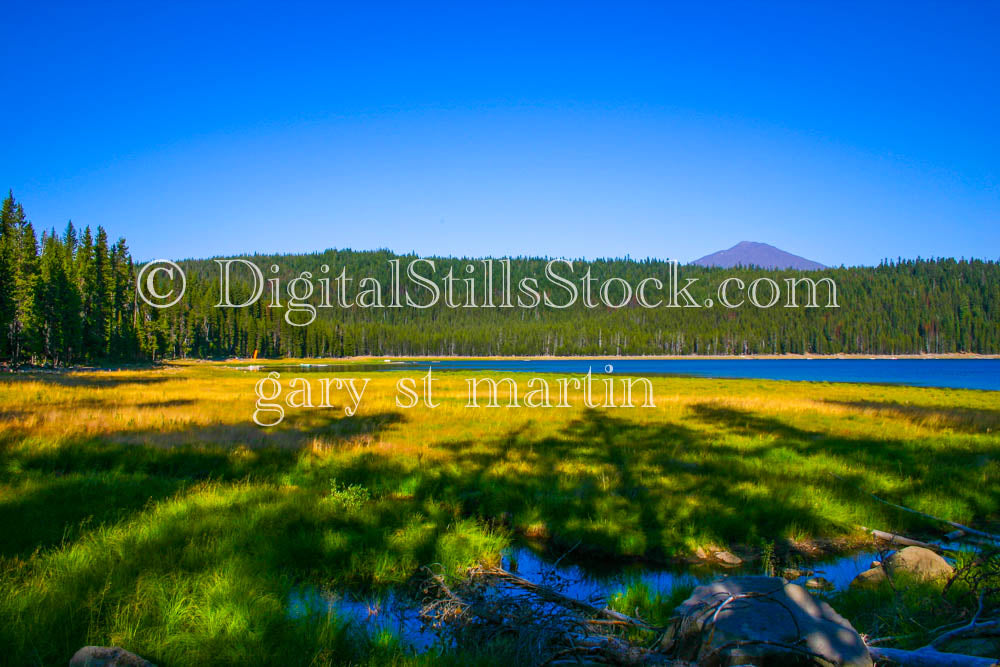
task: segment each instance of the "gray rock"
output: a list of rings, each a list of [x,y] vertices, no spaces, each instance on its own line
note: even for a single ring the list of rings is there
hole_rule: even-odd
[[[722,551],[714,554],[714,558],[724,564],[732,566],[737,566],[743,563],[741,558],[727,551]]]
[[[922,547],[911,546],[898,551],[886,559],[883,564],[861,573],[850,583],[851,587],[875,586],[886,580],[886,568],[894,575],[901,573],[920,580],[927,581],[944,579],[952,574],[953,568],[941,556],[930,550]]]
[[[137,655],[118,647],[87,646],[80,649],[74,654],[69,663],[69,667],[156,667],[154,664]]]
[[[886,574],[881,565],[859,573],[849,584],[849,588],[858,588],[875,587],[886,580]]]
[[[886,560],[886,565],[893,572],[905,572],[923,579],[935,579],[950,576],[953,572],[953,567],[938,554],[926,548],[910,546],[895,553]]]
[[[848,621],[835,612],[828,604],[816,600],[802,587],[777,577],[750,576],[723,578],[695,589],[692,594],[675,612],[678,618],[664,637],[663,648],[675,659],[695,662],[706,667],[741,665],[842,665],[854,667],[872,667],[872,661],[861,638]]]

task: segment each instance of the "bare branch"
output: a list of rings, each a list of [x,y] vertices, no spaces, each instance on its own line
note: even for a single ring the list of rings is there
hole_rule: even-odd
[[[859,486],[853,485],[859,490],[866,493],[879,502],[897,509],[917,515],[935,521],[946,524],[963,531],[968,534],[978,536],[996,542],[1000,542],[1000,535],[990,533],[972,528],[965,525],[944,519],[885,500],[874,494],[865,490]],[[838,475],[831,473],[836,478],[846,483],[851,484],[851,482]]]

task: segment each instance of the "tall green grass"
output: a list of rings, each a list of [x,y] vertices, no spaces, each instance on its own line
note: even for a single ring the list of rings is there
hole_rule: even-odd
[[[249,423],[255,377],[204,363],[144,371],[4,378],[0,385],[0,660],[19,665],[62,664],[83,644],[120,645],[163,665],[242,664],[400,664],[415,661],[503,661],[502,647],[483,648],[477,655],[412,657],[391,637],[360,642],[348,623],[323,610],[293,619],[289,602],[300,587],[376,591],[406,585],[421,566],[434,563],[451,577],[477,561],[496,562],[502,549],[522,534],[604,559],[671,559],[708,544],[733,548],[770,542],[785,550],[811,539],[857,537],[856,524],[918,534],[934,527],[873,501],[856,487],[961,523],[995,520],[1000,502],[1000,401],[993,392],[663,378],[655,380],[656,410],[466,410],[463,376],[441,374],[438,409],[399,410],[393,402],[396,372],[375,375],[362,411],[350,418],[338,410],[292,412],[281,427],[267,432]],[[611,603],[658,619],[675,601],[638,588]]]

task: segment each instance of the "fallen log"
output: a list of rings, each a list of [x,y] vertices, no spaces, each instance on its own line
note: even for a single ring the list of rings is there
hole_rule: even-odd
[[[995,635],[1000,634],[1000,619],[993,618],[984,620],[980,620],[984,607],[983,603],[988,591],[983,589],[978,596],[978,609],[970,622],[958,628],[953,629],[937,637],[929,644],[927,648],[935,648],[955,639],[984,635]]]
[[[977,536],[991,541],[996,543],[1000,543],[1000,535],[978,530],[962,524],[948,520],[888,501],[870,492],[834,473],[830,473],[831,475],[845,483],[851,484],[861,491],[867,494],[877,501],[894,508],[920,516],[935,521],[949,525],[954,528],[963,531],[969,535]]]
[[[453,639],[460,645],[478,646],[502,635],[514,647],[513,664],[557,665],[570,664],[659,665],[684,666],[658,650],[660,642],[635,643],[610,633],[622,628],[660,633],[662,629],[653,627],[638,619],[567,596],[547,586],[531,582],[500,568],[479,567],[468,570],[466,578],[452,586],[429,568],[423,568],[428,578],[423,582],[424,604],[420,617],[425,623],[452,633]]]
[[[862,526],[858,526],[863,530],[876,538],[892,544],[897,544],[907,546],[916,546],[925,548],[942,554],[943,549],[937,545],[917,540],[896,534],[869,528]]]
[[[869,653],[874,660],[882,664],[897,665],[904,667],[993,667],[998,664],[996,659],[941,652],[928,647],[913,651],[869,646]]]
[[[652,626],[640,620],[607,608],[599,608],[577,599],[566,596],[550,588],[536,584],[511,573],[501,568],[478,568],[470,573],[497,578],[517,586],[534,594],[539,598],[558,605],[627,625],[650,631],[661,631],[664,629]]]
[[[993,634],[1000,629],[1000,620],[979,621],[983,608],[984,593],[980,593],[977,611],[970,622],[962,626],[948,631],[934,639],[930,644],[914,651],[868,646],[869,653],[873,658],[906,667],[986,667],[998,664],[996,659],[937,651],[937,646],[942,646],[955,639],[983,634]]]

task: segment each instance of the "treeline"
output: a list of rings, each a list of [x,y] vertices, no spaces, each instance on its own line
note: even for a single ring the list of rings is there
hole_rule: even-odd
[[[810,272],[681,267],[681,279],[697,278],[689,291],[700,304],[713,297],[724,278],[737,277],[746,284],[765,276],[784,286],[785,277],[833,278],[840,308],[784,308],[785,295],[775,307],[643,308],[634,299],[622,308],[586,307],[581,298],[571,308],[452,308],[442,303],[430,308],[320,308],[315,323],[300,328],[285,321],[288,282],[305,271],[333,279],[342,271],[356,279],[369,276],[380,281],[383,302],[390,303],[390,260],[400,258],[404,267],[415,256],[379,251],[330,250],[305,255],[255,255],[248,258],[282,285],[283,307],[272,307],[269,289],[255,304],[244,308],[219,308],[219,266],[210,259],[181,261],[188,285],[181,301],[168,309],[153,309],[136,297],[136,271],[123,238],[110,245],[104,229],[42,233],[40,241],[12,195],[3,202],[0,247],[0,358],[15,364],[28,362],[57,364],[171,358],[275,357],[307,357],[443,355],[590,355],[852,353],[873,354],[1000,353],[1000,264],[994,261],[941,259],[885,261],[877,267],[836,268]],[[617,276],[633,285],[650,276],[666,281],[670,266],[665,261],[623,259],[573,263],[576,278],[589,269],[598,282]],[[512,260],[512,282],[544,275],[546,259],[525,257]],[[464,278],[467,264],[480,265],[476,258],[435,258],[438,279],[450,270]],[[234,304],[252,292],[248,273],[234,272]],[[464,284],[459,281],[454,299],[465,300]],[[821,287],[819,304],[828,303]]]
[[[109,245],[107,232],[99,226],[94,234],[88,226],[80,234],[70,222],[62,235],[47,230],[38,238],[22,207],[10,192],[0,208],[0,357],[15,366],[25,363],[64,365],[74,363],[145,359],[149,355],[140,343],[135,296],[133,264],[124,237]]]
[[[743,308],[643,308],[634,300],[623,308],[586,308],[580,299],[573,308],[453,308],[440,304],[432,308],[322,308],[316,321],[307,327],[290,326],[285,320],[285,285],[303,271],[333,279],[342,270],[353,277],[374,276],[384,288],[383,303],[389,303],[390,259],[401,258],[404,268],[413,257],[378,251],[331,250],[307,255],[256,255],[249,258],[271,279],[280,279],[284,307],[271,308],[269,290],[251,307],[219,309],[219,266],[211,260],[181,261],[189,282],[183,305],[154,314],[158,353],[170,356],[221,357],[233,356],[304,357],[439,355],[591,355],[849,353],[880,354],[950,353],[955,352],[1000,353],[1000,264],[992,261],[942,259],[887,261],[876,267],[837,268],[811,272],[681,267],[682,279],[698,278],[690,291],[699,303],[715,297],[719,282],[733,275],[748,284],[760,276],[770,277],[783,286],[785,278],[807,275],[816,280],[828,276],[837,283],[839,308],[784,308],[785,296],[773,309]],[[616,259],[574,263],[577,278],[589,268],[597,281],[619,276],[634,285],[649,275],[666,281],[670,266],[664,261]],[[524,276],[544,276],[545,258],[516,258],[511,264],[514,285]],[[475,259],[435,258],[438,278],[450,270],[459,277]],[[252,291],[248,279],[242,285],[236,280],[232,303],[239,303]],[[459,286],[455,299],[462,302],[465,293]],[[277,274],[268,272],[273,264],[280,268]],[[827,304],[821,287],[819,304]]]

